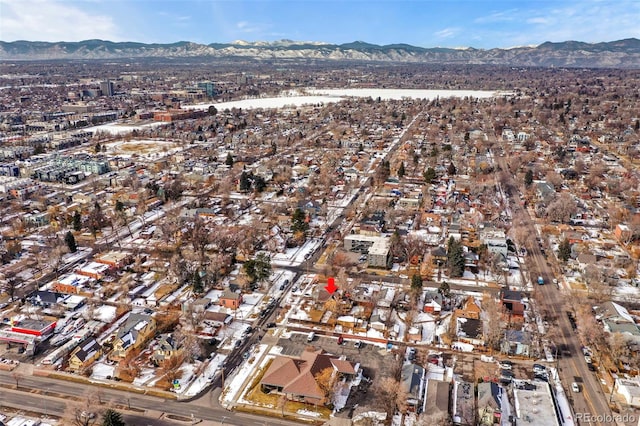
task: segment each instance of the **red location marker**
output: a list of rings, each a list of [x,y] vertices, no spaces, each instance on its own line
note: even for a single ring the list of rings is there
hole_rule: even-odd
[[[326,291],[330,294],[332,294],[338,289],[336,285],[335,286],[335,281],[333,277],[329,277],[327,286],[324,287]]]

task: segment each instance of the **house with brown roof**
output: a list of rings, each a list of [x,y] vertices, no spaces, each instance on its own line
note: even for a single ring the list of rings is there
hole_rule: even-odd
[[[523,296],[521,292],[506,289],[502,289],[500,295],[500,300],[505,319],[508,323],[517,322],[524,322],[524,315],[526,308],[525,304],[523,301]]]
[[[456,309],[454,313],[455,313],[456,318],[479,319],[481,314],[482,310],[479,304],[473,296],[469,296],[465,301],[460,309]]]
[[[359,364],[350,362],[343,358],[325,353],[323,350],[308,346],[299,358],[292,358],[284,356],[276,356],[260,382],[263,392],[268,393],[273,392],[284,394],[287,399],[317,405],[328,403],[325,393],[321,388],[317,381],[318,374],[326,369],[331,368],[338,379],[353,379],[359,371]]]

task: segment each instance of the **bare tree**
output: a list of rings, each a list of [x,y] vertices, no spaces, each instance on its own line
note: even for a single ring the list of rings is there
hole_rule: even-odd
[[[24,376],[23,374],[17,371],[13,371],[11,374],[11,376],[14,380],[16,384],[16,389],[19,389],[19,382]]]
[[[617,366],[621,360],[626,360],[630,356],[631,352],[628,339],[621,333],[615,332],[609,335],[607,340],[610,354],[613,362]]]
[[[315,380],[324,395],[324,403],[332,403],[337,390],[337,375],[332,367],[328,367],[318,372],[315,376]]]
[[[375,393],[377,396],[377,401],[383,409],[387,412],[388,416],[392,416],[396,409],[402,412],[406,411],[407,403],[407,393],[402,386],[400,381],[391,377],[384,377],[377,384]]]
[[[569,220],[571,216],[577,212],[577,204],[572,195],[568,193],[563,193],[548,205],[546,212],[549,220],[565,223]]]
[[[485,342],[490,349],[493,350],[498,349],[499,344],[503,336],[504,322],[502,319],[502,310],[498,302],[492,297],[486,294],[482,302],[482,313],[484,317],[483,325],[484,329]]]

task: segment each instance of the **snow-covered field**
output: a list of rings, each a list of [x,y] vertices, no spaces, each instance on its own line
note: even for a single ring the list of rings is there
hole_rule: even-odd
[[[328,96],[290,96],[288,97],[258,98],[247,99],[220,103],[213,103],[189,105],[184,105],[183,108],[188,109],[207,110],[212,105],[219,111],[235,108],[250,109],[255,109],[259,108],[268,109],[284,108],[289,106],[294,107],[306,105],[333,103],[340,101],[340,98]]]
[[[305,91],[312,95],[302,96],[286,96],[267,98],[254,98],[228,102],[184,105],[183,109],[195,109],[206,110],[212,105],[219,110],[238,108],[246,109],[267,108],[280,108],[284,107],[332,103],[337,102],[347,97],[368,97],[375,98],[379,97],[386,100],[399,100],[404,98],[421,99],[428,99],[458,97],[488,98],[500,95],[503,92],[474,90],[443,90],[409,89],[373,89],[363,88],[361,89],[312,89]]]
[[[100,131],[105,132],[114,135],[118,135],[130,133],[134,130],[139,130],[151,127],[159,126],[167,123],[159,122],[150,123],[138,125],[126,125],[118,123],[112,123],[90,127],[84,129],[93,132]]]
[[[399,100],[407,98],[416,99],[424,99],[447,98],[456,97],[461,98],[465,97],[484,98],[488,98],[496,96],[501,93],[494,91],[470,90],[439,90],[417,89],[381,89],[359,88],[353,89],[313,89],[306,92],[317,95],[325,95],[343,97],[370,97],[375,99],[379,97],[384,100]]]

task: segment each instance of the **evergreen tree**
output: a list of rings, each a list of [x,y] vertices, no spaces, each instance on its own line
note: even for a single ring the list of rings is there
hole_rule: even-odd
[[[197,294],[201,294],[204,290],[204,288],[202,278],[199,271],[196,270],[193,274],[192,285],[193,292]]]
[[[431,167],[430,167],[424,172],[423,176],[425,181],[425,183],[429,183],[436,178],[436,174],[435,170]]]
[[[240,177],[239,186],[239,190],[243,192],[249,191],[251,188],[251,183],[250,174],[246,172],[243,171]]]
[[[465,264],[464,254],[463,249],[461,243],[454,238],[455,237],[450,237],[448,242],[447,259],[447,265],[449,272],[449,276],[454,277],[460,277],[464,274]]]
[[[533,182],[533,172],[530,168],[526,173],[524,179],[524,181],[525,187],[529,188]]]
[[[412,276],[411,281],[411,290],[415,292],[419,292],[422,290],[423,282],[422,278],[420,274],[417,273]]]
[[[259,283],[265,280],[270,276],[271,272],[271,265],[269,256],[263,253],[259,253],[255,259],[251,259],[246,261],[243,266],[245,272],[249,278],[252,283]]]
[[[77,250],[77,246],[74,235],[69,231],[68,231],[65,236],[65,242],[67,245],[71,253],[75,253]]]
[[[452,176],[456,175],[457,171],[456,167],[452,161],[447,168],[447,173],[451,176]]]
[[[291,229],[293,233],[300,232],[306,232],[310,226],[306,221],[306,215],[302,209],[296,208],[292,215],[291,222]]]
[[[406,172],[404,162],[401,162],[401,163],[398,170],[398,176],[399,178],[403,178]]]
[[[82,227],[82,221],[80,213],[77,210],[74,214],[73,219],[73,229],[76,231],[80,231]]]
[[[120,413],[112,409],[107,409],[103,415],[102,426],[126,426],[125,422],[124,422]]]
[[[232,165],[233,167],[234,162],[233,155],[232,157],[231,153],[227,153],[227,156],[225,162],[226,165],[231,167]]]
[[[569,241],[565,238],[559,243],[558,250],[558,257],[561,261],[565,262],[570,258],[571,252],[571,245]]]
[[[255,192],[259,193],[263,192],[266,188],[266,181],[260,176],[256,176],[255,175],[253,184]]]
[[[119,200],[117,200],[115,204],[115,211],[120,212],[122,212],[124,209],[124,204]]]

